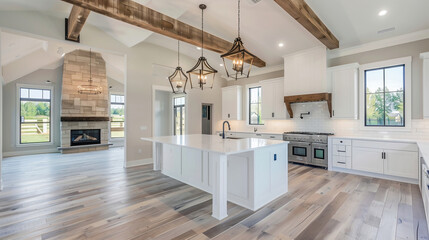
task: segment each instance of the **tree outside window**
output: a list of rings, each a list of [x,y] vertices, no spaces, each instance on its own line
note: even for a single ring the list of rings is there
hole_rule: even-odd
[[[365,121],[365,126],[390,127],[405,127],[405,117],[404,119],[405,111],[404,105],[405,93],[404,89],[405,83],[405,65],[400,65],[398,66],[394,66],[376,69],[366,70],[365,73]]]

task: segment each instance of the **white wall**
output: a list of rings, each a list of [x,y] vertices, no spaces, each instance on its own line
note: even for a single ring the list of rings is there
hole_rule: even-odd
[[[154,102],[155,108],[154,113],[155,115],[154,132],[153,136],[167,136],[172,135],[173,130],[172,123],[173,125],[172,106],[172,98],[170,92],[160,90],[156,90],[155,93],[155,104]]]
[[[41,69],[18,79],[17,80],[4,85],[4,91],[3,98],[4,102],[3,111],[3,152],[5,156],[9,156],[23,154],[49,152],[57,152],[57,149],[60,145],[60,114],[61,96],[62,74],[62,65],[56,69]],[[17,116],[19,116],[19,109],[17,109],[17,84],[28,84],[40,86],[53,86],[53,100],[51,104],[52,114],[51,126],[52,136],[52,145],[32,147],[27,146],[17,147],[17,136],[16,132],[17,126]],[[51,80],[50,84],[46,84],[46,80]]]
[[[177,53],[168,49],[150,44],[144,43],[139,44],[131,48],[128,48],[105,33],[94,27],[87,24],[83,29],[81,36],[81,45],[91,46],[95,52],[99,49],[125,54],[127,58],[127,77],[125,85],[126,109],[126,162],[139,161],[150,158],[152,154],[152,144],[148,142],[142,142],[140,138],[152,136],[152,85],[160,85],[169,86],[168,81],[164,78],[154,77],[152,73],[152,67],[154,63],[175,68],[177,63]],[[4,11],[0,13],[0,27],[60,40],[64,40],[64,19],[47,16],[37,12],[27,11]],[[213,112],[214,126],[220,126],[221,116],[221,93],[220,88],[226,84],[225,81],[218,78],[215,84],[215,88],[211,90],[208,89],[203,92],[199,90],[191,90],[188,92],[189,100],[189,119],[197,119],[198,121],[188,124],[189,128],[189,133],[201,133],[201,102],[210,103],[214,104]],[[181,62],[184,69],[192,68],[197,60],[182,56]]]
[[[3,81],[4,81],[2,72],[1,63],[1,56],[0,59],[0,190],[4,189],[3,188],[2,181],[2,173],[1,175],[2,169],[3,153],[3,149],[2,147],[3,143],[2,138],[3,134],[2,129],[3,129],[2,125],[3,119],[2,120],[3,108]],[[0,47],[1,45],[1,30],[0,32]],[[0,57],[1,55],[1,47],[0,49]]]

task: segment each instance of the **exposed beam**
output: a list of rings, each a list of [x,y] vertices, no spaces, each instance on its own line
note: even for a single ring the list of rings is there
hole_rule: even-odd
[[[149,8],[130,0],[61,0],[91,11],[128,23],[157,33],[197,46],[201,46],[201,30]],[[232,43],[208,33],[204,31],[204,48],[218,53],[222,54],[230,50],[232,46]],[[252,65],[259,67],[265,67],[265,62],[259,58],[255,58]]]
[[[339,48],[339,42],[336,38],[306,3],[304,0],[273,0],[288,13],[314,36],[326,46],[327,48],[332,49]]]
[[[71,11],[68,19],[67,28],[67,39],[75,41],[78,41],[80,33],[90,13],[90,11],[81,7],[74,5]]]

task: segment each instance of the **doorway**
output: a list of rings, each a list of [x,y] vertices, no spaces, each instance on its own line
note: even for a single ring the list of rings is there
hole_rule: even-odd
[[[202,134],[206,134],[211,135],[212,133],[212,109],[213,105],[211,104],[207,104],[203,103],[202,106]]]
[[[183,96],[179,97],[175,97],[173,103],[174,101],[174,135],[181,135],[185,134],[185,122],[186,116],[185,112],[186,108],[185,103],[185,97]]]

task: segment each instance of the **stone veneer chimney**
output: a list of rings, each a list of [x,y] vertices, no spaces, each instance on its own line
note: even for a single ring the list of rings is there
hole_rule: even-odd
[[[67,153],[107,149],[109,137],[109,102],[108,85],[106,73],[106,64],[100,53],[92,52],[91,67],[93,84],[102,87],[102,93],[98,95],[94,95],[78,94],[78,85],[87,85],[90,77],[90,52],[83,50],[76,50],[65,55],[64,59],[62,84],[61,127],[61,147],[62,153]],[[71,130],[85,130],[88,129],[101,129],[101,144],[97,145],[88,145],[76,147],[71,147]]]

